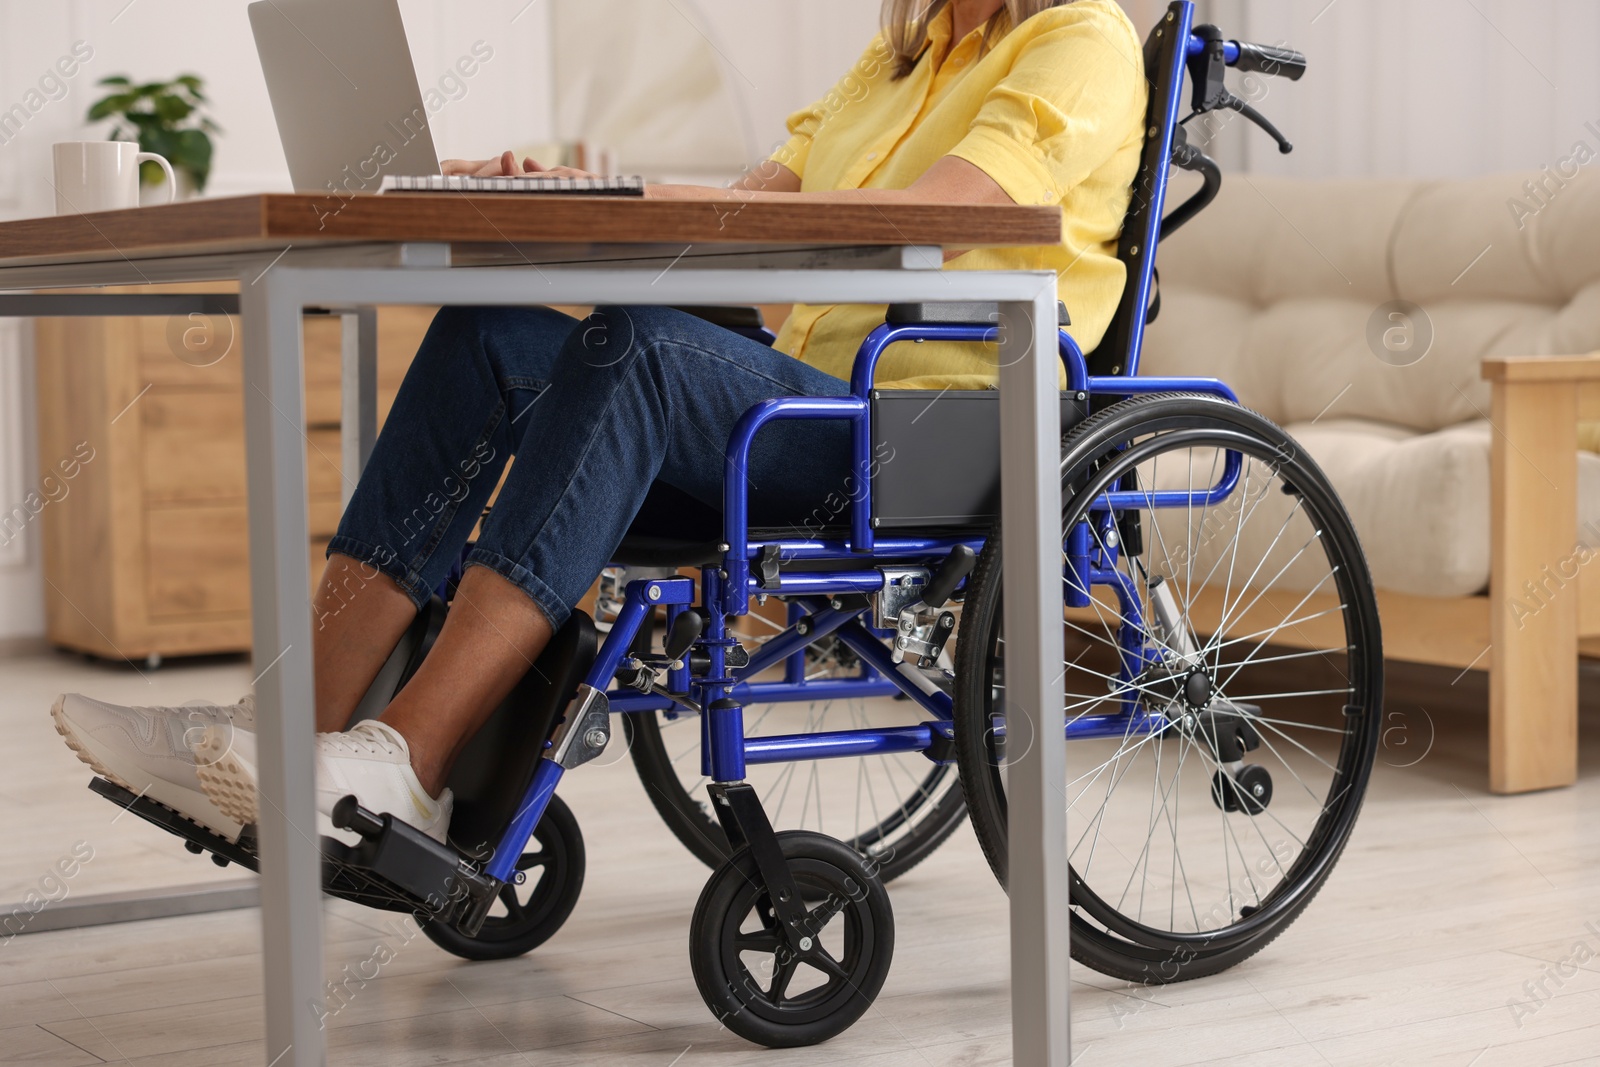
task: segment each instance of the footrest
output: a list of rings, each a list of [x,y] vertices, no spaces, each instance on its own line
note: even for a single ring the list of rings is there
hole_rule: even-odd
[[[362,834],[363,840],[353,847],[327,837],[320,838],[323,888],[329,895],[382,910],[413,913],[429,910],[449,917],[465,899],[473,902],[473,911],[486,911],[479,901],[494,896],[501,886],[477,872],[455,852],[405,823],[364,811],[349,797],[358,826],[344,825],[335,816],[335,824]],[[123,809],[182,839],[187,849],[196,854],[209,853],[220,866],[232,862],[252,872],[259,871],[259,859],[253,827],[247,827],[237,842],[232,842],[170,808],[98,776],[89,783],[90,789]]]
[[[325,837],[322,841],[323,856],[343,866],[367,872],[415,900],[418,905],[436,913],[446,912],[470,893],[470,885],[484,879],[451,848],[389,814],[376,814],[361,807],[354,796],[346,796],[335,805],[332,815],[334,826],[360,834],[362,840],[353,847]]]
[[[122,808],[183,839],[191,852],[210,852],[220,866],[232,861],[251,871],[258,871],[258,859],[253,851],[227,839],[177,812],[141,794],[136,794],[104,778],[96,777],[89,784],[90,789]]]

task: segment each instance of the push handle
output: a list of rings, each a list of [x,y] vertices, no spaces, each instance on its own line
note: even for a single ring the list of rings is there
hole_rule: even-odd
[[[1246,72],[1257,72],[1272,76],[1284,77],[1292,81],[1299,81],[1307,71],[1308,64],[1307,57],[1301,52],[1291,49],[1245,42],[1229,42],[1237,51],[1237,59],[1232,65],[1238,70]]]

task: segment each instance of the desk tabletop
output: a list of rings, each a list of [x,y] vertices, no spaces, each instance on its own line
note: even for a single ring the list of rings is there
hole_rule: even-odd
[[[1062,238],[1061,212],[1053,206],[829,203],[746,201],[731,192],[726,200],[682,201],[611,197],[418,194],[357,195],[344,200],[328,195],[268,194],[193,200],[173,205],[83,215],[36,218],[0,223],[0,267],[217,253],[280,252],[287,244],[299,247],[400,242],[447,243],[464,252],[508,245],[561,247],[588,246],[773,246],[849,247],[868,246],[1016,247],[1058,244]]]

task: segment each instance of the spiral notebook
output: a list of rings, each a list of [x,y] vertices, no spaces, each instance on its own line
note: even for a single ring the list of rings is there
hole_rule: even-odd
[[[646,182],[640,176],[589,178],[548,177],[538,175],[494,177],[389,175],[383,178],[380,192],[438,193],[607,195],[612,196],[644,196]]]

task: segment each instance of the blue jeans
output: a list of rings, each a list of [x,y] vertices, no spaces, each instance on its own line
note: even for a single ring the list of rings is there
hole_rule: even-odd
[[[722,492],[726,445],[736,421],[756,402],[783,395],[847,396],[848,384],[761,344],[673,309],[649,307],[603,308],[582,322],[546,308],[452,308],[439,312],[415,358],[329,550],[362,561],[393,579],[420,607],[456,564],[510,458],[516,459],[466,563],[489,568],[524,591],[559,629],[607,563],[649,496],[660,535],[700,536],[714,530]],[[751,522],[772,526],[811,524],[847,487],[851,438],[845,422],[779,421],[758,434],[749,465]]]

